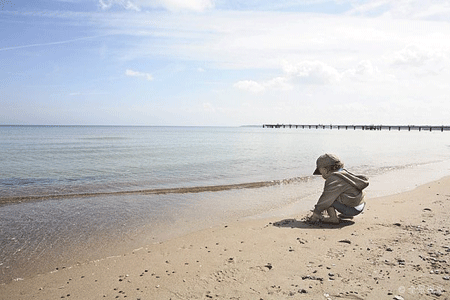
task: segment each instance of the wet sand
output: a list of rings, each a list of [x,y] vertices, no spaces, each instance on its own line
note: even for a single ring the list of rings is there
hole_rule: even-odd
[[[196,232],[116,256],[70,266],[56,266],[52,272],[19,280],[0,286],[0,299],[230,299],[450,299],[450,226],[448,222],[450,211],[450,176],[399,194],[378,198],[368,198],[365,212],[351,221],[345,221],[338,225],[311,225],[303,222],[306,212],[297,215],[238,221]]]

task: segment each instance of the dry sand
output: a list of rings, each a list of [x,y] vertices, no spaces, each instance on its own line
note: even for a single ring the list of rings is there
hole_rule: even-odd
[[[450,216],[450,176],[419,187],[412,191],[386,197],[370,199],[364,214],[338,225],[309,225],[302,222],[303,214],[279,219],[259,219],[239,221],[222,226],[197,232],[161,243],[152,245],[118,256],[68,267],[56,266],[54,272],[12,282],[0,287],[0,299],[22,299],[450,299],[449,263],[450,259],[450,226],[448,220]]]

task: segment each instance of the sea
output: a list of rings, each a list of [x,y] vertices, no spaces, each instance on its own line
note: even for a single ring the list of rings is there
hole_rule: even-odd
[[[319,176],[313,176],[316,159],[324,153],[333,153],[339,156],[350,172],[367,175],[371,180],[367,190],[368,206],[379,197],[412,189],[419,185],[450,175],[450,132],[432,131],[338,129],[264,128],[260,126],[224,127],[93,126],[0,126],[0,284],[26,279],[32,276],[123,253],[203,229],[252,218],[270,217],[281,220],[292,217],[300,218],[313,208],[323,188],[324,180]]]

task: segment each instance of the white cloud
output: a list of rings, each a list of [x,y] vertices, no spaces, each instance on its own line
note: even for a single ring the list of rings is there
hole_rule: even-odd
[[[370,1],[351,1],[353,9],[348,12],[349,14],[371,16],[376,15],[380,15],[388,17],[399,18],[421,19],[434,20],[449,20],[450,14],[450,3],[446,0],[429,0],[425,1],[421,0],[372,0]]]
[[[172,11],[182,10],[203,11],[214,7],[214,3],[213,0],[158,0],[154,1],[150,0],[141,0],[143,6],[150,6],[163,7],[168,9]]]
[[[248,91],[254,93],[259,93],[265,91],[265,89],[264,85],[252,80],[243,80],[235,83],[234,86],[235,87],[242,90]]]
[[[343,72],[342,76],[346,78],[349,78],[359,80],[364,80],[370,78],[378,73],[378,69],[373,66],[371,61],[369,60],[364,60],[358,63],[358,64],[355,68],[351,68]]]
[[[106,10],[107,10],[116,5],[121,7],[127,10],[137,11],[137,12],[141,11],[140,7],[136,4],[133,2],[129,0],[99,0],[99,5],[101,9]]]
[[[244,80],[236,82],[233,86],[241,90],[248,91],[254,93],[259,93],[263,92],[267,90],[280,90],[285,91],[290,90],[294,87],[290,83],[288,78],[284,77],[277,77],[270,80],[261,83],[251,80]]]
[[[392,62],[393,66],[394,65],[420,66],[424,64],[428,61],[432,59],[439,59],[439,55],[433,51],[422,48],[415,45],[409,45],[402,50],[397,52],[393,55]]]
[[[147,73],[140,72],[138,71],[134,71],[130,69],[127,69],[125,73],[126,76],[133,77],[144,77],[146,80],[151,81],[153,80],[153,76],[151,74]]]
[[[260,83],[252,80],[243,80],[234,84],[234,87],[256,93],[262,92],[268,90],[278,90],[287,91],[292,90],[294,85],[328,85],[337,83],[341,80],[342,76],[334,67],[330,66],[323,62],[319,61],[304,61],[297,64],[290,64],[284,62],[283,67],[284,75]]]
[[[133,3],[134,2],[128,1],[127,0],[125,7],[124,5],[125,9],[130,10],[139,11],[137,12],[141,11],[140,7]]]
[[[339,82],[341,76],[337,70],[334,67],[330,66],[323,62],[319,61],[304,61],[296,65],[284,66],[284,71],[286,72],[287,76],[291,78],[295,81],[300,83],[315,84],[331,84]]]
[[[447,0],[446,3],[441,3],[433,4],[425,8],[417,13],[416,16],[421,19],[432,19],[437,20],[448,21],[449,20],[450,12],[450,4]]]
[[[443,48],[450,47],[450,40],[446,38],[450,33],[450,29],[441,22],[434,22],[398,20],[383,17],[375,18],[313,14],[270,12],[235,12],[214,10],[203,14],[171,14],[166,12],[122,13],[93,14],[87,21],[97,23],[107,34],[130,37],[135,40],[115,52],[122,60],[131,60],[145,58],[164,58],[190,61],[194,61],[209,69],[215,68],[232,69],[278,68],[281,60],[287,60],[293,63],[320,61],[339,70],[348,69],[356,63],[363,60],[375,61],[375,59],[404,47],[408,44],[424,45],[431,48],[438,46]],[[312,78],[312,73],[306,77]]]
[[[355,73],[361,75],[372,75],[374,72],[374,68],[370,60],[364,60],[359,63],[356,69]]]
[[[435,84],[443,85],[446,80],[449,80],[450,72],[450,50],[447,46],[446,49],[440,49],[437,47],[410,45],[392,53],[385,58],[388,63],[393,74],[404,80],[412,80],[412,76],[422,79],[421,85],[425,84],[424,79],[428,78],[432,80],[434,85]]]
[[[288,78],[279,76],[268,81],[264,84],[267,88],[277,90],[287,91],[292,89],[293,87]]]
[[[113,6],[117,5],[122,7],[128,10],[140,11],[144,8],[163,8],[170,11],[190,10],[191,11],[203,11],[214,7],[213,0],[99,0],[99,5],[103,10],[109,9]]]

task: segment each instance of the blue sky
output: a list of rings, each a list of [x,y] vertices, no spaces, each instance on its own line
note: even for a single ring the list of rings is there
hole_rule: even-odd
[[[301,1],[151,0],[0,0],[0,124],[159,125],[220,125],[233,126],[270,123],[381,124],[450,124],[450,2],[443,0],[422,1],[418,0],[305,0]]]

